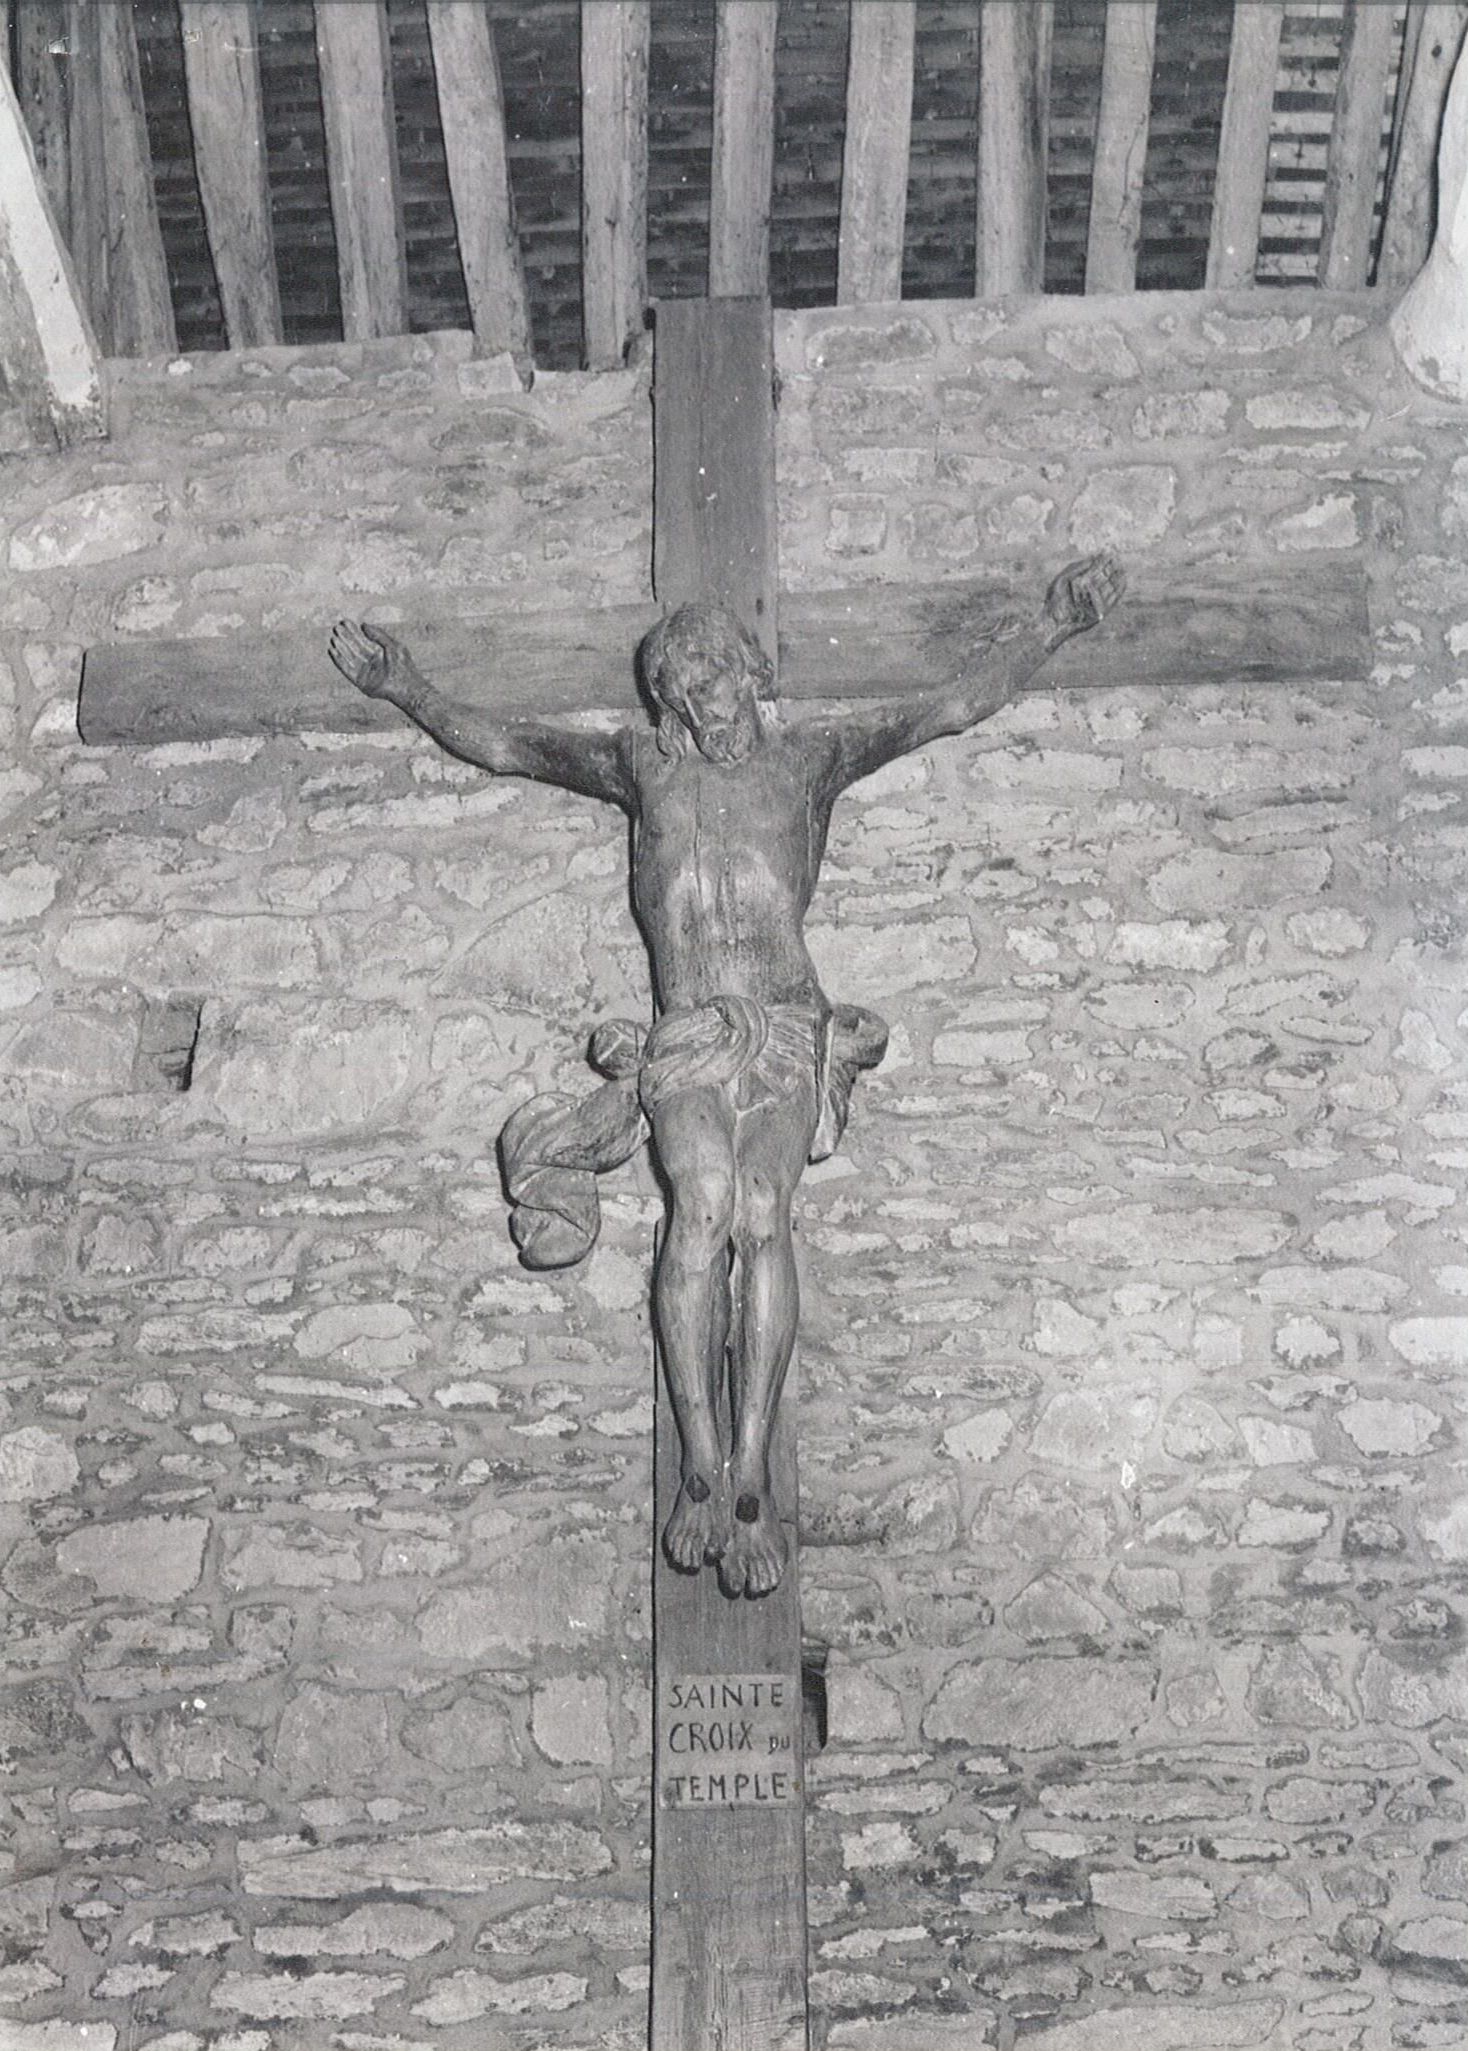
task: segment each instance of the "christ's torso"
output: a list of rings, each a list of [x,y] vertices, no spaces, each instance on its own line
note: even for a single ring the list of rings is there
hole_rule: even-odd
[[[660,1011],[697,1006],[720,994],[742,995],[764,1003],[808,1002],[821,1011],[828,1009],[804,941],[803,924],[816,881],[827,823],[813,804],[804,752],[785,735],[768,733],[748,756],[736,762],[708,762],[692,747],[680,758],[665,761],[650,744],[639,751],[632,873],[633,903],[652,958]]]

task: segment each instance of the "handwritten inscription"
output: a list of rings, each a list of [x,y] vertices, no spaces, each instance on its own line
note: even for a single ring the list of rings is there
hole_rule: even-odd
[[[662,1808],[765,1806],[794,1802],[799,1796],[798,1745],[799,1690],[788,1676],[776,1674],[674,1675],[664,1682],[659,1701],[659,1797]]]

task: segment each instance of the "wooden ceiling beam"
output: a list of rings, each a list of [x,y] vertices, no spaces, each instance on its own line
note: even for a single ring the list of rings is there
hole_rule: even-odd
[[[1394,134],[1377,284],[1399,290],[1411,283],[1428,259],[1435,213],[1435,159],[1448,90],[1468,22],[1468,0],[1450,0],[1424,5],[1414,0],[1410,27],[1410,68],[1404,51],[1404,80],[1398,90],[1398,116]]]
[[[1053,0],[982,0],[980,15],[976,280],[976,298],[1043,291],[1046,231],[1049,84],[1054,14]]]
[[[476,343],[484,354],[510,353],[523,375],[531,370],[533,358],[526,283],[510,185],[502,83],[490,18],[480,0],[427,0],[427,20],[459,251]]]
[[[1339,71],[1324,190],[1318,283],[1327,289],[1358,289],[1368,284],[1374,207],[1378,179],[1385,96],[1395,32],[1395,9],[1376,0],[1346,0]]]
[[[0,366],[11,403],[19,406],[34,437],[64,444],[106,432],[99,356],[67,253],[48,200],[36,154],[7,71],[0,65]]]
[[[115,5],[100,8],[101,94],[107,205],[112,244],[109,273],[113,348],[118,355],[143,357],[175,355],[178,346],[166,260],[158,214],[132,7]]]
[[[1104,43],[1099,110],[1093,164],[1085,277],[1086,292],[1129,292],[1135,289],[1150,118],[1158,0],[1111,0],[1105,12]]]
[[[647,200],[649,0],[584,0],[581,9],[581,79],[583,351],[588,369],[620,368],[633,339],[642,332],[647,300]]]
[[[114,351],[108,280],[110,244],[100,103],[100,11],[83,0],[67,0],[67,30],[69,244],[84,305],[103,355]]]
[[[258,48],[258,15],[254,0],[179,0],[187,96],[197,178],[229,347],[244,348],[280,344],[283,330],[271,218]]]
[[[70,207],[66,87],[56,56],[66,48],[66,0],[27,0],[14,10],[15,88],[32,140],[56,226],[64,238],[70,233]]]
[[[344,337],[349,340],[404,334],[410,328],[387,16],[383,0],[314,0],[315,27],[331,204],[336,240]]]
[[[68,18],[70,109],[69,132],[71,247],[83,295],[104,353],[122,356],[173,355],[178,347],[155,193],[131,5],[89,5],[86,0],[72,0]]]
[[[1362,565],[1350,560],[1313,563],[1306,579],[1295,564],[1214,570],[1204,566],[1138,572],[1126,601],[1101,632],[1066,643],[1043,672],[1036,689],[1197,683],[1348,682],[1369,677],[1373,658]],[[85,657],[78,726],[88,743],[153,744],[171,740],[389,729],[402,724],[393,709],[346,687],[328,659],[324,625],[228,639],[146,640],[97,645]],[[926,689],[934,675],[948,674],[986,621],[1035,592],[998,579],[981,584],[879,585],[820,593],[783,592],[779,598],[780,696],[787,701],[844,700]],[[629,711],[636,705],[632,652],[659,615],[653,605],[634,605],[395,625],[425,672],[449,695],[502,717],[553,717],[593,708]]]
[[[1234,11],[1207,259],[1206,282],[1209,289],[1230,289],[1254,283],[1285,9],[1284,0],[1253,0],[1253,4],[1237,6]]]
[[[769,230],[774,156],[776,0],[716,0],[713,122],[710,201],[709,294],[713,297],[764,297],[769,291]]]
[[[910,150],[916,0],[850,0],[846,113],[838,249],[837,303],[873,303],[900,300]]]

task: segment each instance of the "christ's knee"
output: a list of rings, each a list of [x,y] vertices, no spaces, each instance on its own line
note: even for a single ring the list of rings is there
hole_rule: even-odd
[[[734,1223],[734,1238],[739,1251],[747,1257],[774,1248],[789,1246],[792,1192],[768,1176],[756,1174],[744,1177],[739,1194],[738,1213]]]

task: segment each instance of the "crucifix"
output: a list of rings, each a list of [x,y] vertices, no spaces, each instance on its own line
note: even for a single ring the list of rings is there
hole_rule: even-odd
[[[603,1031],[591,1050],[608,1081],[582,1103],[536,1100],[512,1121],[504,1151],[523,1251],[547,1266],[570,1257],[595,1229],[595,1172],[652,1135],[674,1198],[656,1286],[666,1387],[656,1425],[655,1726],[652,2030],[653,2051],[794,2051],[808,2042],[797,1504],[791,1372],[795,1304],[787,1234],[789,1200],[807,1155],[833,1144],[852,1081],[880,1052],[881,1022],[820,992],[799,932],[837,793],[878,762],[995,711],[1045,658],[1047,684],[1355,676],[1369,659],[1359,573],[1257,578],[1243,601],[1226,573],[1176,575],[1133,596],[1099,637],[1081,634],[1117,597],[1117,569],[1105,558],[1071,568],[1028,613],[998,613],[995,589],[882,589],[787,599],[777,619],[773,366],[767,303],[669,302],[658,308],[655,383],[655,585],[665,624],[638,606],[582,616],[530,615],[487,636],[484,621],[404,630],[432,690],[385,637],[339,628],[332,667],[299,633],[252,641],[250,664],[218,642],[132,644],[88,653],[79,720],[84,739],[117,741],[391,725],[407,710],[447,745],[490,768],[545,776],[635,813],[635,895],[654,959],[660,1017],[653,1026]],[[554,729],[546,714],[629,699],[631,649],[640,643],[655,717],[633,740]],[[785,728],[768,725],[762,702],[779,658],[781,696],[825,701]],[[536,716],[512,745],[506,721]]]
[[[836,798],[856,781],[942,735],[960,733],[1001,709],[1059,645],[1098,623],[1122,595],[1121,565],[1107,552],[1069,565],[1033,612],[1000,619],[974,647],[965,673],[930,691],[786,728],[771,725],[765,710],[775,669],[752,630],[726,603],[705,595],[679,605],[649,633],[640,653],[654,724],[609,736],[487,716],[446,698],[393,635],[349,621],[338,622],[330,643],[334,663],[363,694],[391,702],[452,754],[491,773],[527,776],[618,807],[632,822],[632,902],[651,957],[657,1017],[649,1032],[628,1021],[601,1026],[591,1056],[611,1082],[586,1109],[553,1096],[534,1099],[507,1123],[502,1144],[517,1239],[527,1266],[564,1266],[588,1253],[596,1234],[594,1175],[621,1164],[649,1128],[670,1201],[654,1289],[657,1324],[681,1449],[679,1487],[661,1538],[669,1564],[691,1574],[713,1564],[726,1596],[766,1597],[780,1584],[789,1552],[769,1473],[770,1440],[795,1339],[799,1303],[790,1210],[805,1163],[835,1151],[854,1079],[885,1052],[886,1026],[859,1005],[831,1003],[819,984],[803,935]]]

